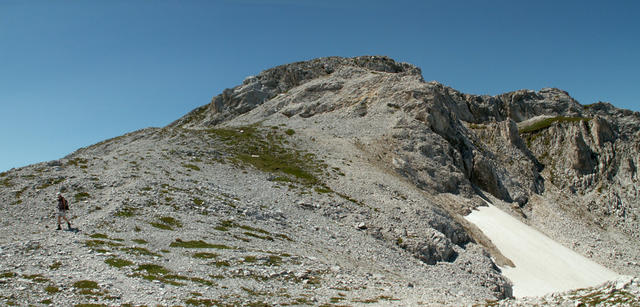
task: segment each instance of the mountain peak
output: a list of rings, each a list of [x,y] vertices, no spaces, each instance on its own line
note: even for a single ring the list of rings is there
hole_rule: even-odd
[[[349,58],[333,56],[320,58],[281,65],[265,70],[255,76],[248,76],[241,85],[224,90],[220,95],[216,96],[211,100],[210,105],[199,108],[171,125],[195,124],[208,126],[217,124],[231,117],[248,111],[279,94],[284,93],[311,80],[328,76],[343,68],[351,68],[358,69],[364,72],[378,72],[405,75],[413,75],[421,78],[421,69],[411,64],[398,62],[386,56],[361,56]],[[212,111],[211,116],[204,116],[206,110]]]

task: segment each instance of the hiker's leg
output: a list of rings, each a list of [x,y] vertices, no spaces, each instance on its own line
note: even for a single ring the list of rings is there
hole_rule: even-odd
[[[57,217],[57,225],[60,225],[61,221],[61,217],[59,214]]]
[[[71,225],[67,217],[66,216],[66,210],[62,216],[63,218],[66,222],[69,229],[71,229]]]

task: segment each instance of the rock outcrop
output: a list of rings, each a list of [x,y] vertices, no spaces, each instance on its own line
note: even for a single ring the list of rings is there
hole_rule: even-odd
[[[291,89],[312,80],[325,77],[332,74],[337,70],[346,67],[359,68],[379,72],[416,75],[420,76],[421,72],[419,68],[407,63],[398,63],[387,57],[377,56],[363,56],[352,58],[332,57],[316,59],[309,61],[292,63],[275,67],[267,70],[256,76],[249,76],[244,80],[242,85],[229,89],[224,90],[220,95],[214,97],[210,104],[197,109],[172,125],[202,126],[209,126],[217,124],[241,114],[245,113],[280,94],[285,93]],[[341,84],[320,84],[306,90],[312,95],[319,92],[340,90]]]

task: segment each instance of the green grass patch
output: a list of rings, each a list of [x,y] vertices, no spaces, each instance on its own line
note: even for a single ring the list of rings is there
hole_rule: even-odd
[[[163,223],[151,222],[149,224],[154,227],[159,229],[166,230],[173,230],[173,227],[169,225]]]
[[[87,166],[85,165],[89,162],[88,161],[87,159],[79,158],[74,158],[76,159],[72,159],[67,162],[67,165],[72,166],[80,167],[82,168],[86,168]]]
[[[123,244],[115,242],[99,240],[87,240],[86,242],[85,240],[85,245],[90,248],[95,247],[109,246],[110,247],[118,247],[123,246]]]
[[[365,204],[363,202],[359,201],[358,200],[353,198],[348,195],[337,192],[336,191],[336,195],[337,195],[342,198],[346,200],[356,204],[360,206],[365,206]]]
[[[257,169],[265,172],[285,174],[293,180],[300,183],[309,184],[315,184],[320,181],[316,176],[323,174],[323,166],[319,162],[315,161],[314,156],[294,149],[285,147],[285,141],[283,135],[276,130],[267,130],[263,131],[259,130],[257,125],[253,125],[230,129],[211,129],[207,130],[210,136],[217,138],[223,141],[234,157],[232,162],[250,165]],[[286,134],[294,134],[293,130]]]
[[[295,133],[296,132],[292,129],[287,129],[286,131],[285,129],[285,134],[289,135],[290,136],[294,135]]]
[[[41,274],[26,274],[22,276],[23,278],[31,280],[34,282],[38,283],[42,283],[50,281],[49,279],[45,277]]]
[[[0,184],[4,186],[5,187],[11,187],[13,186],[13,182],[12,184],[10,178],[5,178],[1,180],[0,179]]]
[[[130,276],[135,277],[139,277],[146,280],[151,281],[157,280],[160,282],[176,286],[183,286],[184,284],[164,277],[164,276],[160,275],[156,275],[139,273],[136,273]]]
[[[220,255],[213,253],[204,252],[200,252],[192,255],[193,258],[204,259],[211,259],[216,258]]]
[[[236,227],[237,225],[236,223],[230,220],[222,220],[219,225],[224,227],[233,228],[231,227]]]
[[[90,194],[86,192],[78,192],[80,193],[76,193],[74,196],[75,201],[78,202],[86,200],[90,198]]]
[[[217,261],[212,263],[212,265],[216,266],[217,267],[229,267],[230,265],[231,264],[227,261],[223,261],[225,260],[221,261]]]
[[[170,273],[171,271],[159,265],[148,263],[149,264],[144,264],[138,265],[137,271],[144,271],[148,273],[148,274],[157,275],[161,274],[162,275]]]
[[[229,228],[219,225],[217,226],[215,226],[214,229],[220,231],[228,231],[229,229]]]
[[[147,244],[148,242],[146,240],[142,239],[132,239],[132,241],[138,244]]]
[[[561,116],[557,117],[547,118],[533,123],[519,130],[520,133],[530,133],[545,129],[549,127],[554,123],[559,122],[561,123],[566,122],[576,122],[587,121],[591,120],[590,118],[578,117],[566,117]]]
[[[99,289],[97,282],[89,280],[82,280],[74,282],[72,286],[77,289]]]
[[[267,262],[268,265],[277,266],[281,265],[282,263],[282,258],[279,256],[272,255],[268,257]]]
[[[398,301],[399,299],[394,298],[390,296],[381,295],[374,298],[367,299],[361,300],[355,299],[357,300],[353,300],[353,302],[362,303],[368,304],[377,303],[382,300],[387,301]]]
[[[44,189],[48,187],[53,185],[58,184],[64,181],[66,179],[63,177],[59,177],[61,178],[52,178],[48,179],[40,185],[35,188],[38,189]]]
[[[200,171],[201,169],[197,165],[191,164],[182,164],[183,167],[196,171]]]
[[[109,265],[114,267],[119,268],[132,265],[134,263],[133,262],[123,259],[118,258],[116,257],[112,257],[114,258],[109,258],[105,260],[105,263]]]
[[[317,187],[314,189],[317,193],[324,194],[333,192],[330,188],[326,187]]]
[[[182,223],[178,220],[172,217],[161,217],[160,219],[159,217],[159,222],[150,222],[149,224],[154,227],[157,228],[165,230],[174,230],[174,227],[178,228],[182,227]]]
[[[292,239],[285,234],[276,234],[275,236],[284,240],[289,241],[293,241]]]
[[[115,214],[115,216],[120,217],[131,217],[138,214],[137,213],[138,209],[133,207],[126,206],[124,207],[119,209]]]
[[[104,234],[100,233],[93,233],[95,234],[91,234],[90,237],[96,239],[108,239],[108,236]]]
[[[51,285],[47,286],[46,286],[44,290],[49,294],[54,294],[59,292],[60,291],[58,287]]]
[[[213,229],[220,231],[228,231],[232,228],[239,228],[248,231],[243,233],[244,235],[265,240],[273,241],[274,239],[269,231],[259,228],[251,226],[238,224],[230,220],[223,220]],[[290,241],[294,241],[285,234],[275,234],[275,237],[285,240]],[[236,238],[248,242],[248,239],[234,236]],[[259,235],[263,233],[265,235]]]
[[[257,228],[250,226],[244,225],[240,225],[239,228],[250,231],[266,234],[271,234],[267,231],[259,228]]]
[[[170,247],[192,248],[204,248],[225,249],[232,249],[232,247],[220,244],[211,244],[201,240],[183,241],[179,238],[170,244]]]
[[[193,203],[197,205],[201,205],[205,203],[204,202],[203,200],[198,198],[194,198],[193,201]]]
[[[56,270],[62,266],[62,263],[60,261],[56,261],[50,265],[49,268],[51,270]]]
[[[177,274],[170,272],[172,271],[159,265],[149,263],[145,264],[139,265],[136,271],[141,272],[133,275],[135,277],[140,277],[147,280],[157,280],[161,282],[173,285],[180,286],[185,285],[177,281],[189,281],[202,284],[208,286],[215,286],[215,284],[210,280],[205,279],[197,277],[191,277]]]
[[[159,218],[160,221],[165,224],[179,228],[183,226],[181,222],[175,218],[166,216],[167,217],[163,217]]]
[[[232,235],[232,237],[238,240],[245,242],[251,242],[251,240],[247,238],[237,235]]]
[[[128,253],[129,254],[135,255],[150,256],[155,256],[160,257],[161,255],[152,252],[145,248],[141,247],[128,247],[126,248],[121,248],[121,250]]]
[[[219,301],[220,300],[213,299],[191,298],[184,300],[185,304],[195,306],[202,306],[206,307],[219,306],[236,306],[235,304],[231,304]]]
[[[197,277],[189,277],[189,279],[187,280],[194,282],[207,286],[215,286],[215,283],[209,280]]]
[[[294,182],[289,177],[283,176],[278,176],[272,179],[271,180],[275,182],[289,182],[287,183]]]
[[[267,236],[263,236],[250,232],[243,232],[243,234],[247,236],[261,239],[265,240],[274,241],[273,237]]]

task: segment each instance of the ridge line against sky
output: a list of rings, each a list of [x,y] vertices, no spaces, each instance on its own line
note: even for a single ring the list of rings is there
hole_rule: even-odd
[[[516,90],[555,87],[565,90],[583,105],[605,100],[621,108],[640,111],[640,39],[640,2],[634,1],[414,1],[310,1],[279,0],[169,1],[83,1],[5,0],[0,2],[0,105],[2,136],[0,140],[0,171],[42,161],[58,159],[81,147],[150,126],[165,126],[195,108],[207,103],[224,89],[239,85],[245,77],[278,65],[327,56],[385,55],[420,67],[425,80],[435,80],[464,93],[493,95]]]

